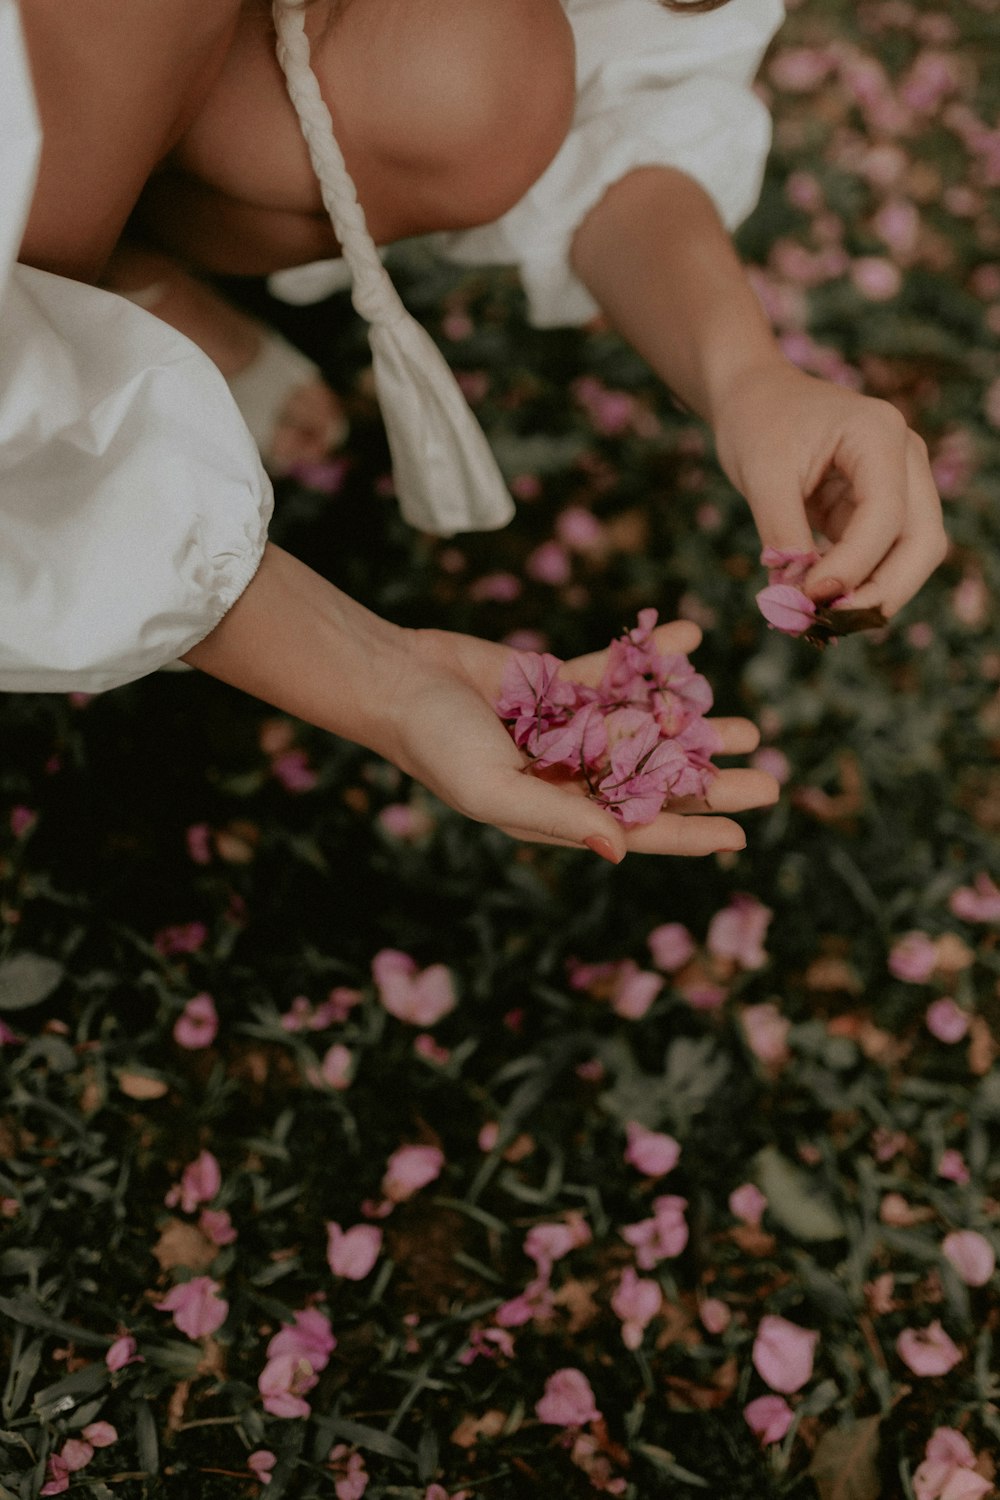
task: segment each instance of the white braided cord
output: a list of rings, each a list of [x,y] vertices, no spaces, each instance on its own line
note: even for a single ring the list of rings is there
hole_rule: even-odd
[[[308,147],[325,206],[353,277],[352,302],[368,323],[374,375],[392,457],[400,510],[410,525],[443,535],[472,530],[492,530],[509,523],[515,509],[484,433],[468,407],[449,366],[429,334],[410,316],[385,270],[367,228],[364,213],[334,134],[332,120],[311,65],[303,6],[291,0],[274,0],[273,13],[277,37],[277,56]]]
[[[276,0],[273,9],[277,38],[277,57],[285,77],[288,93],[297,113],[324,204],[353,277],[352,299],[357,312],[368,321],[385,325],[407,315],[370,236],[364,214],[333,129],[333,122],[310,62],[310,45],[305,28],[305,6]]]

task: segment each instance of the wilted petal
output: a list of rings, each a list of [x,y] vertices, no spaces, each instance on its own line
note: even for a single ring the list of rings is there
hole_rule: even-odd
[[[628,1144],[624,1156],[625,1161],[647,1176],[658,1177],[669,1173],[677,1165],[681,1152],[680,1144],[671,1136],[650,1130],[636,1122],[629,1122],[626,1127]]]
[[[373,1270],[381,1249],[383,1236],[382,1230],[374,1226],[356,1225],[345,1231],[336,1222],[329,1222],[326,1227],[328,1232],[327,1259],[332,1273],[348,1280],[362,1280]]]
[[[752,1350],[752,1361],[756,1370],[772,1389],[787,1394],[797,1391],[812,1377],[815,1350],[819,1336],[818,1332],[805,1329],[777,1315],[767,1315],[761,1320]]]
[[[929,1377],[947,1374],[962,1358],[962,1353],[944,1330],[938,1319],[925,1328],[907,1328],[902,1331],[896,1340],[896,1349],[902,1361],[915,1375]]]
[[[747,1423],[760,1440],[765,1445],[780,1441],[786,1434],[793,1418],[793,1411],[782,1396],[774,1395],[764,1395],[750,1402],[744,1409],[744,1417]]]
[[[959,1276],[967,1285],[977,1287],[985,1285],[992,1278],[996,1265],[996,1256],[992,1245],[982,1234],[971,1230],[960,1230],[949,1233],[942,1245],[942,1252],[955,1269]]]
[[[405,1145],[397,1149],[389,1159],[381,1187],[385,1197],[394,1202],[402,1202],[438,1177],[444,1165],[444,1156],[439,1148],[432,1146]]]
[[[157,1309],[172,1312],[175,1326],[193,1340],[215,1333],[224,1323],[229,1311],[228,1301],[218,1295],[222,1286],[207,1276],[198,1276],[187,1282],[175,1285],[162,1301],[154,1304]]]
[[[562,1368],[547,1379],[543,1397],[536,1403],[535,1412],[541,1422],[562,1427],[581,1426],[588,1422],[602,1419],[596,1405],[593,1391],[584,1373],[576,1368]]]
[[[773,628],[793,636],[800,636],[810,629],[815,619],[817,607],[815,603],[797,587],[787,584],[773,584],[760,591],[756,596],[757,605],[764,617]]]

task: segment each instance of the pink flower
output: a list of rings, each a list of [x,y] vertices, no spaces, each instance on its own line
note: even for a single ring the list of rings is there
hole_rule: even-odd
[[[948,997],[942,997],[930,1003],[925,1014],[926,1027],[936,1039],[948,1044],[955,1044],[965,1036],[969,1028],[970,1020],[968,1014],[957,1005],[954,1000]]]
[[[530,1281],[521,1294],[498,1307],[494,1315],[495,1321],[502,1329],[522,1326],[535,1318],[544,1320],[552,1315],[554,1305],[547,1272]]]
[[[397,950],[387,949],[379,952],[372,961],[372,970],[381,1003],[391,1014],[404,1021],[422,1027],[432,1026],[455,1008],[456,1000],[450,971],[443,965],[435,964],[420,972],[411,956]]]
[[[186,831],[185,838],[188,853],[193,862],[200,865],[209,865],[212,859],[211,838],[211,829],[207,823],[199,823],[190,826]]]
[[[563,510],[556,519],[556,531],[559,539],[565,547],[584,553],[600,551],[605,543],[607,533],[605,527],[591,511],[580,505],[572,505]]]
[[[314,789],[319,779],[318,774],[309,764],[307,752],[300,748],[292,748],[274,757],[271,762],[271,772],[286,790],[293,793],[304,793]]]
[[[272,1415],[284,1418],[295,1418],[308,1416],[311,1409],[303,1396],[318,1383],[318,1377],[308,1359],[286,1354],[269,1358],[258,1378],[258,1389],[263,1399],[264,1409]]]
[[[681,1152],[680,1144],[671,1136],[650,1130],[634,1120],[626,1125],[628,1143],[624,1156],[625,1161],[647,1176],[657,1177],[668,1174],[677,1165]]]
[[[926,1444],[924,1460],[913,1475],[914,1492],[918,1500],[978,1500],[993,1488],[991,1481],[974,1472],[976,1457],[965,1436],[954,1428],[938,1427]]]
[[[889,300],[897,295],[902,285],[902,274],[899,266],[887,258],[875,256],[866,256],[853,259],[850,270],[851,280],[861,295],[869,301],[880,302]]]
[[[958,1230],[948,1234],[942,1244],[942,1252],[954,1268],[963,1282],[970,1286],[978,1287],[986,1285],[992,1277],[996,1266],[996,1255],[990,1242],[981,1234],[972,1230]]]
[[[744,1419],[764,1446],[780,1441],[786,1434],[793,1419],[793,1413],[784,1397],[776,1395],[764,1395],[750,1402],[744,1409]]]
[[[663,987],[664,981],[661,975],[640,969],[632,960],[626,960],[620,965],[611,996],[611,1009],[620,1017],[633,1020],[642,1019]]]
[[[639,1349],[645,1329],[649,1323],[659,1312],[662,1305],[663,1295],[658,1282],[638,1277],[633,1268],[629,1267],[624,1270],[617,1288],[611,1298],[611,1308],[622,1323],[622,1336],[625,1346],[631,1350]]]
[[[105,1362],[108,1369],[113,1372],[118,1370],[134,1362],[142,1362],[142,1358],[137,1353],[137,1344],[135,1339],[131,1334],[126,1334],[115,1340],[108,1349],[105,1356]]]
[[[38,1493],[42,1496],[48,1496],[61,1493],[69,1488],[69,1469],[63,1458],[59,1454],[54,1454],[49,1457],[46,1468],[47,1482]]]
[[[568,582],[572,573],[571,560],[564,546],[558,541],[551,539],[538,546],[525,560],[525,570],[528,576],[534,580],[555,587],[560,587]]]
[[[771,1001],[744,1007],[740,1018],[750,1049],[761,1062],[771,1065],[778,1065],[788,1060],[787,1038],[791,1027],[790,1021],[782,1015],[777,1005]]]
[[[752,1183],[746,1183],[731,1191],[728,1200],[728,1206],[732,1215],[753,1228],[760,1225],[767,1203],[765,1195]]]
[[[702,1324],[710,1334],[719,1334],[725,1331],[732,1319],[732,1312],[728,1305],[719,1298],[707,1298],[701,1303],[699,1313]]]
[[[525,1238],[523,1247],[525,1255],[534,1262],[542,1276],[548,1275],[555,1261],[562,1258],[576,1248],[589,1243],[592,1237],[590,1228],[579,1213],[569,1214],[565,1222],[540,1224],[530,1229]]]
[[[174,1025],[172,1035],[179,1046],[188,1050],[196,1050],[209,1046],[216,1036],[218,1029],[218,1018],[213,999],[208,993],[202,993],[189,1000]]]
[[[666,923],[655,928],[649,934],[647,939],[654,965],[664,972],[673,973],[682,968],[695,952],[695,942],[688,929],[679,923]]]
[[[157,1309],[172,1312],[174,1325],[191,1339],[198,1339],[215,1333],[225,1321],[229,1311],[229,1303],[219,1295],[221,1284],[204,1275],[173,1286],[162,1301],[154,1304]]]
[[[963,1358],[962,1353],[943,1329],[939,1320],[935,1320],[925,1328],[906,1328],[899,1335],[896,1342],[896,1349],[902,1361],[915,1375],[930,1377],[946,1374]]]
[[[382,1191],[392,1203],[404,1202],[439,1176],[444,1164],[443,1152],[434,1146],[403,1145],[390,1156],[381,1186]]]
[[[914,930],[905,934],[895,943],[890,951],[888,962],[889,971],[898,979],[913,983],[924,983],[930,978],[936,966],[937,952],[935,941],[922,931]]]
[[[547,1379],[543,1396],[536,1404],[535,1411],[539,1420],[544,1423],[564,1427],[578,1427],[592,1421],[601,1420],[601,1414],[596,1405],[593,1391],[585,1375],[578,1368],[561,1368]]]
[[[306,1360],[314,1371],[323,1371],[337,1342],[330,1327],[329,1319],[316,1308],[305,1308],[294,1313],[293,1323],[284,1325],[269,1341],[266,1352],[269,1358],[288,1357]]]
[[[651,1270],[663,1259],[678,1256],[686,1246],[689,1234],[683,1212],[687,1205],[687,1199],[674,1195],[663,1195],[653,1201],[654,1217],[623,1227],[620,1231],[623,1238],[635,1248],[637,1265],[643,1270]]]
[[[328,1456],[328,1462],[334,1470],[335,1478],[334,1489],[338,1500],[360,1500],[368,1485],[369,1479],[362,1456],[357,1450],[351,1450],[345,1443],[334,1445]]]
[[[938,1162],[936,1170],[938,1175],[943,1178],[961,1184],[967,1183],[970,1179],[970,1173],[962,1153],[953,1148],[947,1148],[942,1154]]]
[[[104,1421],[96,1421],[86,1425],[82,1430],[81,1436],[95,1449],[111,1446],[118,1441],[118,1431],[111,1423]]]
[[[269,1483],[271,1479],[271,1473],[277,1461],[277,1457],[271,1450],[256,1450],[247,1457],[247,1466],[251,1473],[263,1484]]]
[[[217,1160],[212,1153],[202,1149],[197,1158],[184,1168],[180,1183],[171,1188],[164,1200],[166,1207],[180,1206],[183,1212],[192,1213],[201,1204],[211,1201],[221,1188],[221,1171]]]
[[[82,1439],[68,1438],[63,1445],[59,1455],[67,1469],[70,1473],[77,1472],[85,1467],[93,1457],[94,1447],[87,1441]]]
[[[803,592],[791,584],[773,584],[756,593],[756,602],[761,613],[773,628],[791,636],[800,636],[810,629],[815,620],[817,605]]]
[[[715,957],[734,961],[747,971],[763,967],[767,961],[767,955],[763,945],[773,912],[752,896],[739,893],[734,895],[728,907],[715,914],[710,923],[706,940],[708,951]]]
[[[1000,923],[1000,889],[987,874],[981,873],[976,876],[972,887],[960,887],[953,891],[949,900],[949,907],[953,914],[966,922]]]
[[[171,925],[158,931],[153,938],[154,946],[158,952],[167,956],[198,951],[204,944],[208,936],[208,929],[202,921]]]
[[[752,1362],[760,1377],[774,1390],[786,1394],[799,1391],[812,1377],[815,1350],[819,1337],[819,1332],[805,1329],[777,1315],[765,1315],[761,1320],[752,1350]]]
[[[227,1210],[204,1209],[199,1217],[198,1227],[208,1240],[220,1247],[235,1242],[238,1235]]]
[[[372,1271],[381,1250],[383,1235],[382,1230],[373,1226],[359,1224],[345,1231],[335,1222],[331,1221],[326,1224],[328,1238],[327,1247],[327,1260],[333,1274],[354,1281],[362,1280]]]
[[[16,840],[24,837],[34,826],[37,820],[37,814],[31,809],[22,805],[16,805],[10,810],[9,821],[11,831]]]
[[[349,1087],[352,1080],[354,1067],[353,1055],[349,1048],[339,1042],[331,1045],[324,1054],[318,1073],[319,1080],[328,1087],[337,1090],[343,1090]]]

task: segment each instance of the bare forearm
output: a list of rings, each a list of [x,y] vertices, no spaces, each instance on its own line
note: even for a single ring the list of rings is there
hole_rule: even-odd
[[[677,396],[711,424],[730,382],[759,365],[781,358],[764,315],[724,227],[705,191],[685,174],[670,168],[655,166],[635,170],[608,190],[577,230],[572,249],[572,265],[615,327],[643,356]]]
[[[387,754],[392,754],[392,709],[408,659],[408,633],[374,615],[289,554],[269,543],[256,576],[213,632],[186,654],[186,662],[299,718]]]

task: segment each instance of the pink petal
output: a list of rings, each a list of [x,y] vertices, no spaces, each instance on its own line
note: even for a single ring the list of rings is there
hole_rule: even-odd
[[[793,1412],[783,1397],[775,1395],[763,1395],[748,1404],[744,1409],[744,1417],[751,1429],[765,1446],[780,1441],[786,1434],[793,1418]]]
[[[596,1405],[593,1391],[586,1377],[580,1370],[573,1368],[562,1368],[546,1380],[544,1396],[536,1403],[535,1412],[541,1422],[562,1427],[581,1426],[588,1422],[602,1419]]]
[[[334,1221],[327,1224],[328,1239],[327,1258],[332,1273],[348,1280],[362,1280],[371,1272],[381,1251],[383,1233],[381,1229],[367,1225],[356,1225],[345,1231]]]
[[[794,636],[803,635],[815,621],[817,606],[807,595],[792,585],[775,583],[760,591],[756,596],[758,608],[770,625],[781,632]]]
[[[819,1337],[818,1332],[805,1329],[777,1315],[766,1315],[760,1322],[752,1351],[752,1361],[758,1373],[772,1389],[787,1394],[797,1391],[812,1377],[815,1348]]]
[[[947,1374],[962,1358],[962,1352],[945,1332],[939,1320],[935,1320],[927,1328],[907,1328],[902,1331],[896,1340],[896,1349],[902,1361],[915,1375],[929,1377]]]
[[[951,1232],[942,1243],[942,1252],[955,1269],[962,1281],[971,1286],[978,1287],[986,1285],[992,1277],[996,1266],[996,1255],[992,1245],[982,1234],[970,1229]]]

